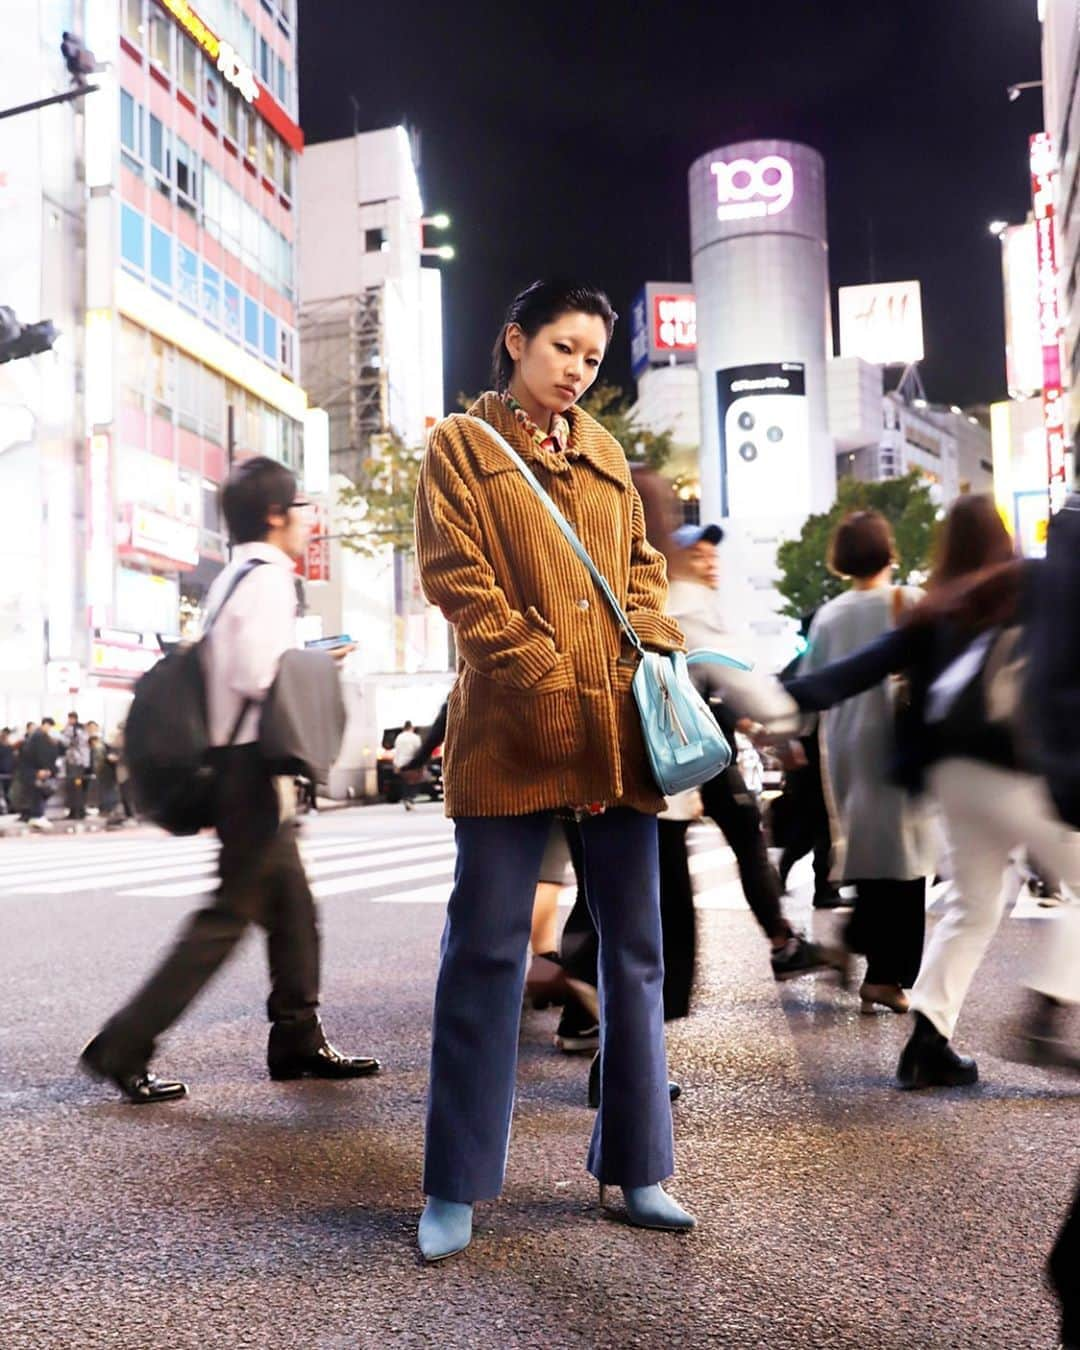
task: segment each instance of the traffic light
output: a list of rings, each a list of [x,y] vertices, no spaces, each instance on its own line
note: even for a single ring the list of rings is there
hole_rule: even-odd
[[[86,48],[78,36],[68,31],[64,31],[61,44],[61,50],[66,66],[76,85],[81,86],[87,83],[87,77],[97,71],[98,64],[93,52]]]
[[[23,325],[9,306],[0,306],[0,364],[49,351],[60,334],[51,320],[44,320],[30,324]]]

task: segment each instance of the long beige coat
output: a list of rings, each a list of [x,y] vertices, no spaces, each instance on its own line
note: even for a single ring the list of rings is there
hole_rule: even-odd
[[[421,471],[416,503],[416,542],[423,591],[454,627],[459,658],[458,677],[449,699],[444,761],[446,812],[450,817],[513,815],[601,802],[657,813],[664,804],[649,771],[630,685],[637,660],[608,606],[528,483],[491,437],[459,416],[449,416],[434,428]],[[569,521],[611,586],[645,646],[664,651],[682,648],[682,632],[663,612],[667,590],[664,559],[645,540],[642,507],[619,444],[593,419],[576,407],[569,412],[571,432],[566,455],[545,451],[532,442],[500,397],[489,392],[469,412],[495,426],[527,462]]]

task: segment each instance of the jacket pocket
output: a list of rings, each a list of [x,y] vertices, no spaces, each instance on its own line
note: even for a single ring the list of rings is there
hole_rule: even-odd
[[[581,754],[585,747],[586,733],[584,717],[571,656],[563,652],[554,667],[529,689],[515,690],[474,672],[470,711],[479,721],[474,737],[490,751],[492,759],[519,772],[546,771],[565,765]]]

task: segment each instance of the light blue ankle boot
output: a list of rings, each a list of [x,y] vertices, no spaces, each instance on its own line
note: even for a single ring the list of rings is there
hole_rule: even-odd
[[[656,1230],[673,1231],[689,1231],[695,1227],[697,1221],[665,1192],[659,1183],[647,1186],[622,1188],[629,1220],[634,1225]],[[600,1185],[600,1202],[603,1207],[605,1187]]]
[[[470,1244],[472,1233],[472,1204],[453,1202],[429,1196],[419,1222],[418,1233],[418,1244],[424,1260],[428,1262],[439,1261],[460,1252]]]

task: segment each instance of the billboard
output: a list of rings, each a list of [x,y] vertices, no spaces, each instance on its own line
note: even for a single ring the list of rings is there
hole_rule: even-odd
[[[696,301],[692,286],[688,283],[648,282],[635,298],[631,306],[630,325],[631,369],[635,379],[650,365],[666,366],[672,364],[695,363],[697,350]]]
[[[1007,384],[1010,397],[1027,397],[1043,388],[1043,356],[1039,302],[1038,259],[1035,223],[1033,219],[1023,224],[1006,228],[1001,235],[1003,276],[1005,299],[1005,328]]]
[[[876,365],[906,365],[924,359],[924,350],[920,284],[917,280],[900,282],[844,287],[839,288],[839,315],[841,356],[859,358]]]
[[[1037,301],[1043,372],[1042,382],[1044,425],[1046,437],[1046,470],[1051,510],[1056,510],[1063,504],[1068,488],[1068,437],[1066,428],[1062,338],[1063,330],[1057,259],[1054,198],[1056,189],[1057,160],[1050,136],[1044,132],[1032,136],[1030,142],[1030,163],[1036,247]]]
[[[738,366],[719,370],[716,374],[720,441],[721,516],[752,518],[806,514],[810,500],[809,422],[806,399],[805,365],[799,361]]]

